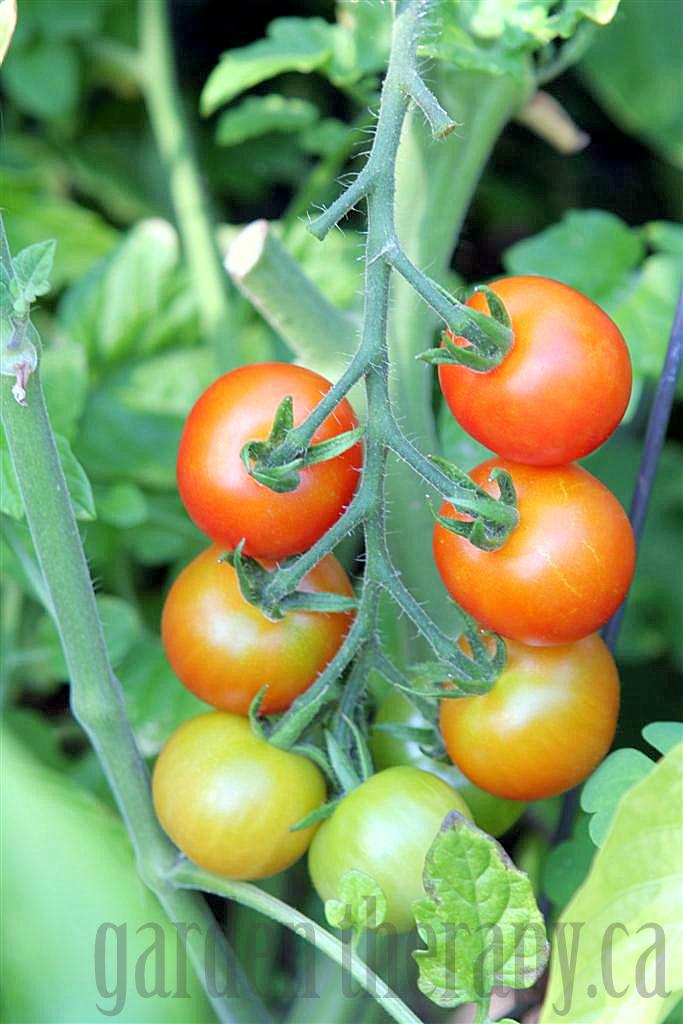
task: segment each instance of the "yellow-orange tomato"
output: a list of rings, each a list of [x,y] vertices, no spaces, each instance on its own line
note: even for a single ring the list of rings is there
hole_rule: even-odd
[[[330,381],[309,369],[285,363],[261,363],[241,367],[217,379],[197,400],[184,426],[177,458],[177,478],[180,495],[191,518],[208,537],[232,550],[245,538],[244,553],[259,558],[281,559],[306,550],[330,528],[349,503],[357,486],[362,460],[362,447],[359,443],[339,456],[301,470],[299,485],[291,492],[277,493],[250,477],[239,455],[247,441],[268,439],[278,405],[289,395],[293,400],[294,425],[302,423],[331,387]],[[348,400],[342,399],[313,436],[312,443],[325,441],[359,426]]]
[[[507,639],[508,663],[490,692],[482,696],[442,700],[439,723],[449,757],[472,782],[496,796],[514,800],[536,800],[556,795],[582,782],[605,756],[614,738],[619,705],[619,681],[615,663],[607,647],[597,634],[571,644],[548,648],[532,647]]]
[[[326,791],[322,774],[314,764],[302,756],[279,749],[254,735],[247,720],[231,714],[210,712],[187,721],[171,736],[156,762],[153,778],[153,802],[161,825],[178,847],[199,866],[232,879],[261,879],[289,867],[307,850],[317,826],[291,833],[290,828],[324,802]]]
[[[281,620],[271,621],[241,596],[235,568],[219,560],[223,549],[213,544],[193,560],[175,580],[167,597],[162,616],[162,639],[169,662],[182,683],[200,698],[218,709],[246,715],[253,698],[265,683],[269,686],[260,709],[265,714],[280,712],[288,708],[294,699],[311,685],[339,648],[352,620],[352,613],[328,613],[298,610],[289,611]],[[298,589],[308,592],[332,592],[351,597],[353,592],[348,576],[333,555],[327,555],[301,582]]]
[[[546,645],[572,642],[598,630],[620,605],[631,582],[635,563],[635,542],[629,520],[616,498],[601,482],[579,466],[545,467],[523,466],[497,458],[484,461],[469,474],[488,493],[497,494],[497,486],[488,480],[492,469],[498,466],[510,472],[517,492],[520,521],[502,547],[494,551],[482,551],[437,523],[433,535],[434,556],[440,575],[453,598],[484,627],[526,643]],[[442,516],[466,519],[445,502],[440,509]]]
[[[595,303],[571,287],[545,277],[521,276],[497,280],[489,286],[503,300],[512,321],[513,347],[498,367],[484,374],[456,364],[439,366],[440,385],[451,412],[468,433],[499,455],[520,463],[542,465],[562,465],[582,458],[603,443],[618,425],[626,409],[631,392],[632,376],[629,352],[617,325]],[[490,310],[484,293],[476,291],[466,304],[486,314]]]

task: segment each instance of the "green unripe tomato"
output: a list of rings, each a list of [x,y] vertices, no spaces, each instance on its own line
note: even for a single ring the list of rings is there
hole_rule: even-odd
[[[417,742],[400,738],[374,729],[371,736],[370,747],[375,766],[379,770],[396,765],[411,765],[438,776],[461,794],[471,811],[475,822],[482,830],[495,837],[502,835],[518,820],[527,803],[500,798],[481,789],[469,781],[455,765],[431,758],[423,753]],[[427,724],[421,713],[404,694],[397,690],[392,690],[380,705],[375,717],[375,724],[396,724],[422,728]]]
[[[440,778],[410,766],[396,766],[377,773],[347,795],[331,816],[319,829],[309,849],[308,866],[313,885],[323,901],[339,897],[341,879],[349,870],[361,871],[375,879],[387,898],[386,922],[400,932],[409,931],[414,925],[412,902],[425,896],[422,879],[425,859],[446,815],[454,809],[471,819],[470,811],[461,796]]]

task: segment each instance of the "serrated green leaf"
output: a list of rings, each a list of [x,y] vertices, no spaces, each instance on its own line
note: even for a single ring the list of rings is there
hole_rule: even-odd
[[[228,147],[238,145],[248,139],[274,132],[297,132],[312,125],[318,120],[319,112],[315,105],[305,100],[273,94],[265,96],[251,96],[221,115],[216,130],[216,142],[220,145]]]
[[[14,258],[14,268],[20,283],[23,292],[31,303],[37,295],[44,294],[49,286],[49,279],[53,265],[56,246],[55,239],[32,244],[18,252]]]
[[[652,722],[645,726],[642,731],[643,738],[660,753],[665,755],[677,745],[683,741],[683,723],[679,722]]]
[[[647,756],[632,748],[623,748],[611,753],[599,766],[583,787],[581,798],[581,805],[584,811],[592,815],[589,825],[590,836],[597,847],[602,845],[617,806],[622,796],[637,782],[646,776],[652,768],[653,763]]]
[[[424,874],[424,884],[428,897],[413,904],[419,934],[429,948],[414,953],[420,972],[418,984],[422,992],[438,1005],[451,1007],[471,1001],[486,1008],[495,985],[525,988],[533,984],[544,968],[549,953],[544,924],[528,877],[516,868],[500,845],[457,812],[452,812],[446,819],[427,856]]]
[[[539,1024],[564,1024],[569,1021],[585,1024],[655,1024],[662,1019],[662,1010],[671,1008],[669,994],[683,990],[683,860],[683,824],[680,811],[683,801],[683,746],[678,746],[662,759],[621,801],[602,848],[598,851],[587,879],[563,913],[556,929],[549,984]],[[571,978],[567,977],[567,956],[572,954]]]
[[[326,918],[331,927],[342,929],[352,929],[356,935],[368,929],[376,929],[382,924],[386,916],[387,902],[383,891],[374,878],[364,872],[357,870],[350,870],[343,875],[339,884],[338,898],[325,900],[325,912]]]
[[[509,273],[522,275],[526,274],[546,276],[560,281],[577,289],[599,303],[614,289],[623,283],[627,275],[641,263],[644,253],[643,241],[638,231],[631,228],[614,214],[600,210],[571,210],[566,213],[560,222],[531,237],[514,244],[503,254],[503,264]]]
[[[202,113],[207,116],[245,90],[286,71],[310,72],[318,68],[328,60],[332,53],[332,34],[335,27],[319,18],[282,17],[274,20],[268,27],[266,38],[243,47],[227,51],[209,77],[201,94],[200,105]]]

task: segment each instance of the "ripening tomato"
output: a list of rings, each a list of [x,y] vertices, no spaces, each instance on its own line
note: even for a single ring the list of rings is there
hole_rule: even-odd
[[[174,671],[185,686],[203,700],[219,709],[246,715],[251,701],[265,683],[269,687],[261,706],[262,713],[275,713],[287,709],[294,699],[311,685],[339,648],[352,620],[352,614],[293,610],[277,621],[271,621],[242,597],[235,568],[219,560],[223,548],[214,544],[195,558],[174,581],[165,603],[162,616],[162,639],[168,659]],[[329,592],[354,596],[348,576],[333,555],[326,555],[301,583],[298,589],[308,592]]]
[[[534,800],[554,796],[584,781],[609,750],[615,732],[619,703],[619,681],[614,659],[597,633],[571,644],[553,647],[532,647],[507,639],[508,663],[491,691],[486,695],[441,701],[440,727],[449,756],[468,778],[482,788],[498,796],[516,800]]]
[[[498,280],[489,287],[503,300],[512,320],[513,346],[500,365],[492,371],[483,373],[452,364],[439,366],[440,385],[452,414],[469,434],[501,456],[524,464],[561,465],[580,459],[603,443],[617,427],[628,405],[632,381],[629,352],[620,331],[608,315],[581,293],[559,282],[542,277],[522,276]],[[468,306],[488,314],[489,308],[485,294],[476,292],[468,301]]]
[[[230,714],[210,712],[186,721],[169,739],[156,762],[153,777],[154,806],[161,825],[177,846],[197,865],[231,879],[257,879],[270,876],[292,865],[307,850],[317,826],[294,832],[288,830],[325,801],[326,789],[322,774],[314,764],[302,756],[276,748],[253,734],[247,720]]]
[[[344,874],[352,870],[361,871],[375,879],[387,898],[386,922],[402,932],[410,930],[414,925],[412,902],[425,896],[422,879],[425,858],[447,814],[454,810],[471,818],[470,812],[461,796],[441,779],[432,774],[407,766],[397,766],[378,772],[348,794],[330,817],[321,826],[309,850],[308,866],[314,887],[323,901],[339,897],[339,884]]]
[[[374,765],[379,770],[398,765],[409,765],[431,773],[442,779],[462,796],[471,812],[475,822],[482,830],[495,837],[502,835],[519,819],[526,805],[522,802],[501,799],[471,783],[455,765],[426,755],[415,740],[401,738],[374,728],[369,741]],[[403,692],[394,689],[387,695],[378,708],[374,721],[375,726],[384,724],[423,727],[427,724],[421,713]]]
[[[276,410],[285,397],[292,396],[295,426],[304,420],[330,388],[330,381],[307,369],[286,363],[265,363],[243,366],[219,378],[198,398],[184,426],[177,459],[178,488],[185,507],[196,525],[211,539],[233,550],[244,537],[246,555],[279,560],[307,549],[329,529],[350,502],[357,485],[362,462],[362,448],[359,443],[337,457],[301,470],[299,486],[292,492],[277,493],[250,477],[239,455],[247,441],[268,439]],[[314,434],[313,443],[322,442],[359,426],[349,402],[344,398]]]
[[[630,523],[616,497],[599,481],[580,466],[546,467],[523,466],[500,459],[489,459],[469,473],[474,481],[493,495],[497,486],[488,480],[492,468],[501,467],[511,474],[518,496],[520,522],[499,550],[484,552],[437,523],[434,528],[433,547],[437,568],[452,597],[484,627],[529,644],[561,644],[580,639],[599,629],[619,606],[630,584],[635,566],[635,543]],[[439,511],[446,517],[467,519],[445,502]]]

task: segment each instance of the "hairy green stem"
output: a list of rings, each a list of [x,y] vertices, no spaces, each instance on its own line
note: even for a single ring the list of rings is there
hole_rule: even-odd
[[[237,332],[231,330],[233,317],[226,279],[222,267],[192,140],[188,129],[175,71],[169,22],[167,0],[143,0],[138,4],[142,78],[142,86],[154,135],[168,176],[171,196],[186,256],[205,337],[213,345],[219,370],[224,371],[242,363]]]
[[[197,888],[223,896],[250,907],[279,922],[314,945],[351,974],[356,981],[380,1004],[389,1016],[400,1024],[420,1024],[419,1020],[392,990],[346,945],[325,929],[292,907],[254,885],[230,880],[211,874],[183,859],[174,869],[171,876],[175,885]]]

